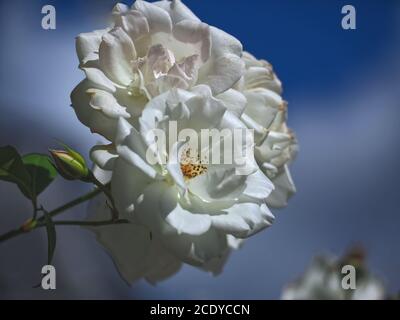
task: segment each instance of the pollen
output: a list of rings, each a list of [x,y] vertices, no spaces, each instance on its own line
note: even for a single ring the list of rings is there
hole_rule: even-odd
[[[191,150],[192,149],[187,149],[186,151],[182,153],[180,161],[180,167],[183,175],[186,180],[191,179],[196,177],[207,172],[208,166],[200,160],[200,156],[196,153],[196,155],[195,156]]]
[[[185,178],[188,179],[194,178],[206,172],[207,170],[207,166],[200,164],[194,164],[190,163],[188,164],[181,164],[181,170]]]

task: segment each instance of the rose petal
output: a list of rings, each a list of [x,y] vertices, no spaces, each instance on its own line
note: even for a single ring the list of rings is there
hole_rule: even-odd
[[[237,117],[240,118],[240,117],[245,109],[247,101],[245,96],[240,92],[236,90],[232,89],[230,89],[218,95],[217,96],[218,99],[222,100],[222,101],[227,109],[231,112]]]
[[[134,41],[141,37],[145,36],[150,31],[148,22],[146,18],[140,11],[134,10],[127,10],[125,11],[119,11],[113,12],[113,18],[115,22],[115,27],[121,27]]]
[[[172,22],[168,12],[158,6],[148,2],[140,0],[136,0],[132,7],[134,9],[142,13],[146,18],[148,22],[149,28],[151,33],[164,32],[169,33],[172,29]]]
[[[274,185],[265,175],[260,169],[246,177],[246,187],[243,193],[243,197],[248,197],[252,199],[256,199],[261,201],[265,201],[270,194],[274,189]]]
[[[215,95],[223,92],[230,88],[242,77],[244,69],[244,63],[241,59],[242,51],[242,45],[238,40],[221,30],[214,27],[210,27],[211,35],[211,42],[212,46],[211,51],[211,56],[207,63],[200,68],[199,73],[199,83],[203,83],[209,85]]]
[[[174,26],[173,30],[173,34],[176,39],[182,42],[187,46],[194,44],[193,53],[185,55],[187,56],[199,53],[200,56],[203,63],[209,59],[211,52],[211,39],[210,28],[208,25],[201,22],[197,22],[192,20],[182,20]]]
[[[289,170],[287,165],[285,165],[279,174],[272,179],[272,181],[275,187],[275,190],[273,190],[267,199],[267,204],[274,208],[282,208],[286,206],[289,198],[296,192],[296,188],[293,181]]]
[[[157,1],[153,3],[153,4],[158,6],[162,8],[170,14],[172,20],[175,24],[183,20],[187,19],[199,22],[200,21],[194,13],[184,4],[179,0],[173,0],[171,1],[165,0],[161,1]]]
[[[115,161],[118,157],[118,155],[111,145],[95,145],[90,151],[90,157],[93,162],[102,169],[105,170],[113,170],[114,165]]]
[[[259,124],[265,128],[269,128],[271,124],[274,120],[279,110],[280,109],[284,108],[284,103],[281,97],[276,93],[270,90],[264,89],[259,89],[252,91],[246,91],[244,94],[247,100],[247,104],[244,113]]]
[[[82,69],[85,73],[88,80],[95,84],[96,88],[97,88],[113,93],[116,91],[116,88],[112,81],[105,76],[103,72],[99,69],[95,68],[82,68]]]
[[[85,79],[73,90],[71,94],[71,98],[72,106],[79,120],[85,125],[90,128],[92,132],[99,133],[111,141],[114,137],[117,126],[117,120],[106,116],[100,109],[95,109],[90,106],[91,97],[87,94],[87,90],[96,86],[89,81]]]
[[[103,35],[102,41],[99,48],[99,60],[100,66],[104,73],[113,81],[122,85],[129,85],[133,79],[132,61],[136,58],[136,53],[134,45],[129,36],[124,32],[122,28],[117,27],[117,28]]]
[[[98,52],[100,44],[102,40],[102,36],[110,30],[108,29],[104,29],[102,30],[96,30],[92,32],[88,33],[83,33],[79,34],[76,38],[76,49],[79,60],[82,67],[89,61],[98,60]]]
[[[225,211],[228,213],[224,215],[213,215],[212,220],[213,226],[218,229],[239,238],[245,238],[250,236],[271,225],[274,219],[273,215],[269,211],[265,204],[260,205],[255,203],[240,203],[234,205]]]
[[[156,239],[153,239],[148,229],[142,226],[134,224],[121,224],[117,225],[88,227],[87,228],[95,233],[97,239],[104,247],[108,251],[125,281],[131,284],[143,277],[154,283],[164,279],[179,270],[180,263],[170,254],[164,249]],[[104,196],[99,196],[91,201],[89,208],[89,216],[90,221],[97,221],[109,219],[110,215],[109,208],[106,204],[106,200]]]
[[[118,104],[118,103],[114,96],[110,93],[106,91],[92,88],[86,91],[90,96],[90,100],[89,104],[93,109],[101,111],[104,115],[108,117],[117,119],[120,117],[127,118],[131,118],[130,114],[126,110],[126,108]]]

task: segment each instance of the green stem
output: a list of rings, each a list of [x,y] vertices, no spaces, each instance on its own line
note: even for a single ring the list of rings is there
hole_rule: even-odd
[[[12,230],[0,236],[0,242],[2,242],[15,237],[21,234],[26,233],[21,229],[14,229],[16,230]]]
[[[31,219],[35,220],[37,217],[38,211],[39,211],[38,209],[36,197],[33,200],[32,198],[33,214],[33,218]]]
[[[115,206],[114,200],[110,191],[109,186],[111,184],[104,185],[98,180],[92,172],[90,172],[90,178],[93,183],[104,193],[110,202],[111,206],[112,219],[114,220],[118,220],[119,216]]]
[[[98,187],[88,193],[77,198],[53,210],[49,212],[49,217],[53,217],[75,206],[87,201],[91,199],[102,192]],[[43,216],[37,220],[38,224],[33,228],[29,230],[25,230],[21,227],[17,229],[8,232],[4,234],[0,235],[0,243],[15,237],[22,234],[29,232],[34,229],[35,229],[43,224],[44,220]]]
[[[130,223],[129,221],[124,219],[119,219],[121,220],[114,220],[94,221],[75,221],[71,220],[59,221],[54,221],[55,226],[56,225],[74,226],[102,226],[118,224],[126,224]],[[41,225],[39,226],[43,226],[45,225]]]
[[[98,188],[96,188],[88,193],[77,198],[53,210],[49,212],[49,217],[53,217],[75,206],[87,201],[91,199],[102,192],[103,191]]]

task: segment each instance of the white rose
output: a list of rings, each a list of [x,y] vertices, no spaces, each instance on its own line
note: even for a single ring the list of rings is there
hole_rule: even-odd
[[[263,171],[271,180],[275,184],[275,189],[271,194],[267,201],[268,205],[272,207],[283,207],[287,205],[287,200],[296,190],[289,171],[288,166],[294,158],[297,152],[297,142],[294,133],[288,128],[286,123],[287,115],[287,103],[281,98],[282,90],[281,83],[274,72],[271,65],[267,62],[263,60],[258,60],[248,53],[244,51],[242,59],[245,63],[245,70],[244,75],[235,87],[246,97],[247,101],[246,107],[242,116],[242,120],[250,128],[255,129],[255,139],[256,143],[255,152],[256,159]]]
[[[374,276],[369,273],[362,261],[357,258],[351,258],[351,251],[349,256],[345,257],[343,261],[331,256],[319,256],[315,258],[303,276],[296,281],[290,284],[283,290],[282,299],[287,300],[380,300],[385,298],[386,292],[382,282]],[[342,284],[342,280],[344,276],[341,272],[342,266],[348,264],[356,266],[356,289],[343,289]]]
[[[168,265],[174,271],[182,261],[215,272],[222,267],[231,247],[237,247],[239,239],[246,238],[271,225],[274,218],[266,204],[266,200],[273,189],[273,185],[256,164],[253,154],[253,137],[248,135],[243,139],[233,139],[234,144],[246,158],[244,163],[218,164],[199,162],[196,151],[191,150],[188,143],[176,142],[170,150],[159,147],[148,133],[157,128],[170,135],[169,121],[176,121],[178,129],[191,129],[199,134],[202,129],[216,128],[220,130],[225,129],[233,134],[234,129],[247,128],[231,111],[227,111],[227,102],[214,97],[209,86],[200,85],[195,87],[190,91],[175,89],[154,98],[148,102],[138,122],[137,128],[133,127],[123,117],[119,121],[114,146],[95,146],[91,152],[92,160],[102,169],[112,171],[111,185],[113,197],[121,216],[132,221],[132,226],[125,226],[125,233],[117,226],[96,229],[100,241],[111,253],[125,279],[133,282],[142,272],[144,277],[151,268],[141,268],[142,264],[134,264],[137,259],[145,259],[150,251],[143,249],[141,245],[158,247],[154,250],[163,252],[158,263]],[[155,152],[155,159],[161,159],[167,151],[167,163],[149,161],[147,153],[149,149]],[[209,149],[211,158],[222,140],[218,140]],[[114,242],[120,237],[124,238],[119,243]],[[96,220],[100,213],[95,213]]]
[[[242,47],[240,42],[225,32],[201,22],[187,7],[178,0],[149,3],[138,0],[130,8],[123,4],[117,4],[112,12],[113,25],[109,28],[79,35],[76,40],[76,46],[81,68],[87,76],[71,93],[72,105],[80,121],[94,132],[101,134],[110,140],[114,139],[118,118],[122,117],[134,125],[147,102],[154,97],[172,88],[178,88],[189,90],[194,86],[200,84],[207,84],[215,95],[230,89],[242,76],[244,64],[241,59]]]

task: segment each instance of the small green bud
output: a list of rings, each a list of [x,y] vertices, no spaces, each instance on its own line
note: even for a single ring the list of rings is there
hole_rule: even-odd
[[[68,147],[64,145],[66,150],[49,150],[54,160],[54,165],[61,176],[68,180],[84,180],[88,177],[90,172],[83,157],[79,153]]]
[[[32,219],[28,219],[21,227],[22,231],[27,232],[28,232],[35,228],[37,224],[37,220]]]

